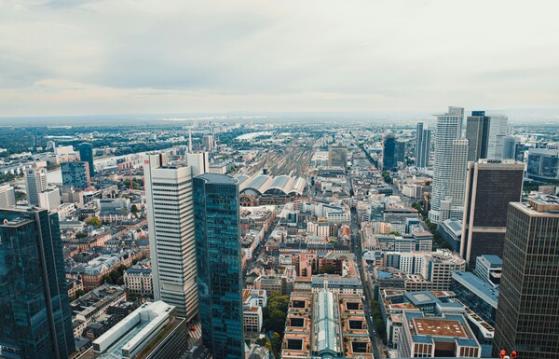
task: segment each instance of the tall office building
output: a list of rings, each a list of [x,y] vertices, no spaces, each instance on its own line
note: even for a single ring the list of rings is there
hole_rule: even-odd
[[[419,168],[419,161],[421,149],[421,146],[423,138],[423,133],[424,123],[419,121],[416,125],[416,133],[415,150],[415,154],[414,152],[416,164]]]
[[[42,209],[0,209],[0,358],[20,358],[41,359],[45,358],[66,359],[74,349],[71,312],[69,306],[64,267],[63,249],[60,234],[58,216]]]
[[[489,133],[487,149],[487,159],[503,159],[503,150],[504,140],[508,133],[508,121],[507,117],[503,116],[495,115],[491,115],[489,123]]]
[[[450,165],[450,173],[448,190],[446,198],[451,198],[451,210],[452,218],[456,218],[453,212],[458,210],[460,219],[462,215],[462,209],[464,204],[465,184],[466,175],[468,160],[467,162],[468,150],[468,139],[459,139],[453,141],[452,148],[452,162]]]
[[[203,138],[204,142],[204,146],[206,150],[206,151],[211,152],[214,150],[215,144],[215,138],[213,134],[207,134],[206,136],[205,134]]]
[[[396,152],[395,150],[396,164],[398,163],[396,162],[405,162],[408,142],[406,141],[398,141],[397,139],[396,144]]]
[[[9,185],[0,185],[0,208],[8,208],[14,206],[16,203],[15,196],[15,192],[13,187]]]
[[[387,134],[384,139],[383,144],[383,164],[382,168],[387,171],[395,169],[397,167],[396,148],[396,140],[393,134]]]
[[[39,207],[46,209],[50,211],[54,210],[59,207],[61,203],[61,199],[60,192],[59,188],[55,187],[51,187],[40,193],[39,194]]]
[[[424,128],[424,123],[421,122],[416,125],[416,146],[415,153],[416,167],[423,168],[427,168],[429,164],[429,158],[431,143],[431,130]]]
[[[79,161],[73,161],[71,162],[65,162],[61,164],[62,181],[63,185],[67,187],[71,187],[82,190],[90,186],[89,166],[87,162]]]
[[[191,152],[186,154],[187,163],[192,169],[192,175],[195,176],[205,173],[209,172],[209,152],[201,152],[193,153]]]
[[[505,136],[503,142],[503,157],[501,157],[505,160],[514,159],[516,158],[516,148],[517,142],[515,137],[510,135],[509,136]]]
[[[521,359],[558,359],[559,353],[559,197],[540,195],[532,198],[526,203],[517,202],[509,204],[506,233],[503,254],[503,265],[494,342],[493,347],[496,355],[502,348],[510,352],[516,349]]]
[[[460,255],[473,267],[478,256],[490,254],[502,257],[503,246],[506,229],[506,217],[509,202],[518,202],[521,198],[524,167],[522,163],[481,160],[477,163],[471,162],[468,165],[463,221],[460,248]]]
[[[89,175],[92,178],[95,174],[93,150],[93,146],[91,144],[87,143],[83,143],[79,145],[79,148],[80,160],[88,163]]]
[[[191,320],[198,312],[198,302],[196,284],[196,256],[192,194],[192,182],[191,167],[169,164],[164,153],[148,155],[144,165],[144,172],[149,232],[150,248],[153,282],[154,299],[163,301],[176,307],[177,315]]]
[[[208,173],[194,178],[193,182],[194,192],[194,199],[198,280],[198,287],[200,306],[200,319],[202,326],[202,340],[215,358],[236,359],[244,358],[243,314],[240,234],[239,203],[239,190],[237,181],[230,176]]]
[[[460,140],[464,110],[457,107],[450,107],[447,113],[437,116],[434,165],[433,170],[434,174],[432,188],[431,208],[429,215],[430,221],[437,224],[449,218],[452,212],[459,213],[463,202],[463,196],[460,198],[460,187],[456,185],[461,179],[465,181],[466,162],[462,156],[459,160],[459,164],[455,163],[457,155],[463,156],[464,147],[465,145],[467,150],[467,142]],[[463,193],[463,184],[461,192]]]
[[[467,119],[466,132],[466,137],[468,140],[468,161],[476,161],[487,157],[489,134],[489,126],[490,118],[485,115],[485,111],[473,111]]]
[[[28,204],[38,206],[39,204],[39,193],[40,193],[47,189],[47,171],[45,167],[39,165],[35,165],[31,168],[26,169],[25,174],[25,179],[27,196]]]

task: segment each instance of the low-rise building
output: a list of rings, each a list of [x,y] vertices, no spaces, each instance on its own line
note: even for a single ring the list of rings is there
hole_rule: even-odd
[[[174,317],[174,307],[161,301],[151,303],[145,303],[127,316],[93,342],[92,350],[95,358],[109,359],[114,358],[139,358],[162,359],[178,357],[187,350],[188,342],[185,338],[187,330],[186,319]]]
[[[286,322],[286,328],[282,346],[282,358],[289,359],[317,357],[346,358],[354,358],[373,359],[372,346],[362,301],[360,295],[346,294],[338,294],[325,288],[314,293],[306,292],[292,292]]]
[[[456,294],[457,298],[479,316],[491,325],[494,326],[496,321],[496,315],[498,300],[499,290],[477,276],[470,272],[455,272],[452,274],[453,282],[452,289]]]
[[[126,295],[124,290],[121,286],[103,285],[89,292],[70,303],[70,307],[72,311],[74,330],[74,336],[78,337],[82,335],[83,329],[106,312],[109,307],[125,301],[126,299]]]
[[[460,244],[462,231],[462,221],[454,219],[446,219],[440,223],[437,229],[438,232],[441,236],[450,246],[453,251],[459,252],[460,248]]]
[[[474,272],[477,276],[488,283],[494,287],[498,287],[500,284],[503,263],[502,259],[498,256],[494,255],[483,255],[476,258],[476,266]]]
[[[253,334],[261,332],[263,323],[263,310],[267,305],[267,294],[265,290],[253,289],[243,289],[243,313],[244,329],[246,334]]]
[[[439,316],[426,317],[422,312],[403,312],[402,318],[403,322],[398,348],[399,356],[403,358],[418,357],[428,357],[467,358],[465,357],[477,358],[481,357],[481,347],[465,319],[463,315],[459,314],[446,314]]]
[[[124,271],[123,278],[125,287],[128,295],[144,297],[153,297],[153,291],[152,272],[151,268],[136,267],[132,267]]]
[[[76,278],[67,280],[68,290],[68,296],[70,300],[76,299],[84,290],[83,283],[80,277]]]

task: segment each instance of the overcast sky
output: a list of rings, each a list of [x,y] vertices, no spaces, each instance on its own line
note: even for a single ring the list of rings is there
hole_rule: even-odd
[[[411,112],[442,111],[449,105],[495,109],[559,107],[559,1],[555,0],[273,0],[237,0],[153,1],[133,0],[95,1],[20,1],[0,0],[0,116],[251,111],[293,112],[302,111],[407,111]]]

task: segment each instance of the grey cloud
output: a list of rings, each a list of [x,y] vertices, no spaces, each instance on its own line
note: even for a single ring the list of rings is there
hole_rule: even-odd
[[[437,0],[411,2],[403,0],[357,0],[350,2],[322,0],[214,0],[156,1],[51,0],[32,2],[30,6],[0,6],[0,86],[8,91],[4,94],[20,100],[25,108],[42,105],[32,97],[39,97],[47,87],[62,83],[89,90],[69,94],[59,87],[49,89],[60,94],[51,98],[49,108],[95,110],[115,97],[128,109],[141,91],[143,102],[155,109],[187,106],[205,96],[210,108],[251,110],[250,105],[268,110],[348,109],[437,110],[448,102],[502,107],[521,102],[525,105],[548,105],[557,100],[559,89],[559,68],[553,64],[559,62],[559,26],[553,15],[559,6],[554,0],[543,0],[540,5],[548,10],[533,18],[525,16],[525,5],[504,0],[456,2]],[[491,27],[464,26],[461,20],[475,17],[481,23],[491,22]],[[105,113],[119,107],[107,103]],[[507,16],[500,17],[502,7],[507,7]]]
[[[11,57],[10,55],[0,53],[0,88],[23,88],[32,85],[37,81],[48,76],[49,72],[45,69],[24,59]]]

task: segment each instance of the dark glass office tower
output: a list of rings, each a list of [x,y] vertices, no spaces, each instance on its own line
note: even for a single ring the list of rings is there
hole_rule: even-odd
[[[490,118],[485,115],[485,111],[473,111],[471,115],[467,119],[466,137],[468,140],[468,161],[476,161],[483,158],[487,158],[488,152],[489,130]]]
[[[423,122],[419,122],[416,126],[416,137],[415,160],[415,165],[420,168],[424,168],[428,167],[429,162],[429,158],[431,143],[431,130],[424,128]]]
[[[396,161],[403,162],[405,161],[406,151],[407,143],[402,141],[396,141],[396,149],[395,153]]]
[[[507,227],[503,256],[503,269],[501,281],[494,342],[494,352],[504,349],[510,353],[513,349],[519,352],[519,359],[557,359],[559,355],[559,197],[540,195],[532,198],[526,203],[511,203],[508,210]]]
[[[237,182],[230,176],[207,173],[193,179],[196,252],[198,276],[199,314],[202,326],[202,337],[204,345],[210,350],[214,358],[235,359],[244,358],[244,349],[242,292],[241,255],[239,217],[239,191]]]
[[[396,147],[396,141],[395,137],[391,134],[390,134],[385,137],[383,147],[383,170],[391,170],[397,168]]]
[[[93,147],[91,144],[87,143],[83,143],[78,146],[80,147],[79,148],[80,160],[88,163],[89,175],[90,177],[94,177],[95,173],[93,157]]]
[[[524,164],[515,162],[503,162],[495,160],[481,160],[477,162],[469,162],[466,179],[466,185],[462,231],[460,247],[460,255],[473,267],[478,256],[488,254],[502,257],[503,247],[506,229],[507,212],[509,202],[518,202],[521,198],[524,168]]]
[[[79,161],[72,162],[68,162],[62,163],[61,168],[62,177],[63,185],[83,190],[89,186],[90,182],[89,170],[88,169],[89,166],[87,162]]]
[[[419,121],[416,125],[416,133],[415,150],[415,154],[414,152],[415,158],[415,163],[417,167],[422,167],[420,166],[421,158],[421,150],[423,138],[423,131],[424,123]]]
[[[68,299],[65,278],[62,243],[60,237],[58,216],[42,209],[11,209],[9,210],[0,210],[0,346],[3,357],[11,358],[50,359],[66,359],[74,349],[71,315]]]

